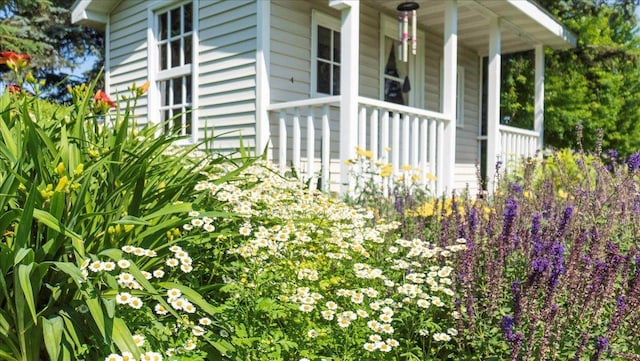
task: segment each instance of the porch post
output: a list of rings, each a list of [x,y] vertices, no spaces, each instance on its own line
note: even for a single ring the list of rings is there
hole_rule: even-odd
[[[341,48],[340,111],[340,172],[341,192],[345,193],[354,187],[348,173],[348,166],[344,161],[355,158],[355,149],[357,136],[358,104],[359,60],[359,17],[360,13],[358,0],[329,0],[329,5],[341,10]]]
[[[442,95],[443,97],[443,113],[447,115],[450,121],[445,125],[444,135],[443,158],[443,174],[438,176],[442,178],[438,183],[437,192],[441,195],[444,191],[449,192],[453,190],[455,169],[456,145],[457,77],[457,0],[445,1],[444,49],[443,50],[443,60],[444,74]]]
[[[490,34],[489,45],[488,85],[487,104],[487,156],[486,163],[488,188],[489,192],[493,191],[494,182],[496,174],[496,162],[500,160],[501,144],[499,129],[500,119],[500,90],[501,68],[501,44],[500,19],[495,17],[490,20],[489,29]]]
[[[545,59],[544,50],[542,44],[540,44],[535,47],[535,90],[534,113],[534,130],[539,133],[537,148],[537,150],[542,151],[544,144],[543,140],[544,130],[544,101]]]

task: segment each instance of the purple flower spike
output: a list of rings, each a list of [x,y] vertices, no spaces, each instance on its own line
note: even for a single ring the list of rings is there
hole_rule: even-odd
[[[640,152],[636,152],[629,156],[627,163],[628,168],[629,172],[632,172],[640,168]]]

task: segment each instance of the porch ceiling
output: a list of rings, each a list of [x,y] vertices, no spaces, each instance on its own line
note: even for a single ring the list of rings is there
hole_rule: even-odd
[[[508,53],[531,49],[540,44],[556,49],[563,49],[575,46],[577,37],[567,29],[556,19],[535,3],[529,0],[458,0],[458,40],[460,45],[474,50],[481,55],[487,55],[489,44],[489,19],[496,17],[501,18],[501,45],[503,53]],[[445,0],[416,0],[420,5],[418,12],[418,21],[420,26],[436,34],[442,34],[444,27],[444,16]],[[405,0],[362,0],[386,13],[397,14],[396,6]]]

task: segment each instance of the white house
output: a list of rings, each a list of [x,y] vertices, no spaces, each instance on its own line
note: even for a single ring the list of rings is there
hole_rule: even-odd
[[[137,115],[154,123],[171,119],[170,124],[195,142],[213,131],[217,137],[213,146],[228,151],[243,144],[268,153],[283,169],[296,168],[299,174],[323,179],[323,186],[342,184],[348,179],[344,160],[354,158],[356,146],[373,151],[374,157],[391,161],[396,171],[404,164],[421,169],[421,179],[440,193],[477,184],[476,165],[483,158],[490,178],[498,161],[533,155],[543,144],[544,47],[559,49],[575,46],[576,37],[532,0],[420,0],[403,6],[418,7],[415,14],[397,10],[402,0],[77,0],[73,8],[73,22],[105,30],[105,90],[110,94],[123,93],[133,83],[152,82],[148,93],[138,104]],[[500,54],[535,49],[535,129],[524,130],[500,125]],[[481,131],[484,112],[486,135]]]

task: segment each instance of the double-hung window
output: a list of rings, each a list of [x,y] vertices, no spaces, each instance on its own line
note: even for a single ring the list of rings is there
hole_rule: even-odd
[[[340,53],[341,49],[340,38],[340,21],[323,13],[313,10],[312,15],[312,55],[313,60],[312,77],[312,95],[340,95]]]
[[[159,99],[159,118],[163,125],[165,132],[174,132],[181,135],[191,135],[193,131],[192,108],[193,91],[192,87],[193,77],[192,52],[194,44],[194,11],[192,2],[186,2],[170,8],[158,11],[154,14],[155,22],[155,41],[157,60],[155,66],[157,70],[155,77]]]

